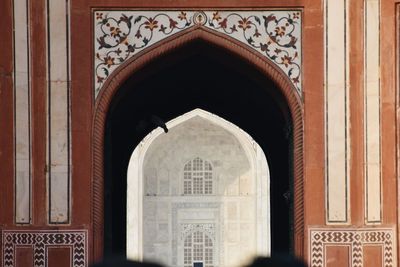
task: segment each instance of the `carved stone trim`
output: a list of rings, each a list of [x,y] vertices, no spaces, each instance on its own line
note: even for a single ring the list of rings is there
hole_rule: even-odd
[[[211,239],[215,241],[215,227],[214,223],[182,223],[181,226],[181,240],[185,240],[184,239],[187,235],[197,231],[203,232],[207,234]]]
[[[87,242],[87,230],[38,230],[34,231],[24,230],[2,230],[3,256],[3,267],[15,267],[15,249],[19,246],[25,246],[23,247],[31,246],[33,250],[33,265],[36,267],[43,267],[47,266],[47,249],[50,247],[71,247],[71,259],[70,261],[74,267],[84,267],[88,265]]]
[[[363,246],[371,244],[376,245],[381,245],[383,250],[383,257],[384,267],[393,267],[396,265],[395,238],[395,231],[392,229],[340,229],[336,228],[332,229],[315,229],[309,229],[310,254],[309,256],[311,267],[321,267],[326,266],[325,257],[325,245],[341,246],[345,245],[350,246],[351,267],[363,267]]]

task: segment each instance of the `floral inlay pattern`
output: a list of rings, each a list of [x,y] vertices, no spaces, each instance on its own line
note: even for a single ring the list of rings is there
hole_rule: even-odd
[[[259,52],[277,65],[293,84],[300,96],[302,92],[301,65],[301,12],[297,10],[278,11],[276,10],[266,11],[127,11],[95,11],[94,17],[95,23],[95,57],[94,62],[95,96],[97,96],[103,84],[114,70],[132,56],[163,39],[181,31],[197,25],[225,34],[245,44]]]

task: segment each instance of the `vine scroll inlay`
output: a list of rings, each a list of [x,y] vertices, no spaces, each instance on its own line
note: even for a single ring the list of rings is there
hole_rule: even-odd
[[[127,10],[121,11],[113,11],[99,10],[94,13],[95,32],[94,79],[94,91],[96,98],[105,82],[116,69],[134,55],[160,41],[183,30],[196,26],[204,27],[229,36],[243,43],[262,54],[282,70],[296,89],[298,94],[302,96],[301,57],[301,12],[297,10],[242,11],[131,11]]]

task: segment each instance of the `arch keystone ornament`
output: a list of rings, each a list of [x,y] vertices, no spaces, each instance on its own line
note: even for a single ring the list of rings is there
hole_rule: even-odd
[[[249,11],[224,11],[220,10],[212,11],[134,11],[126,10],[122,11],[98,10],[94,12],[95,41],[94,70],[94,94],[96,98],[102,87],[111,74],[133,56],[163,40],[180,32],[189,30],[194,27],[203,27],[230,37],[246,45],[261,54],[279,68],[284,75],[288,78],[299,95],[302,96],[301,41],[301,10],[275,10],[263,11],[259,10]]]

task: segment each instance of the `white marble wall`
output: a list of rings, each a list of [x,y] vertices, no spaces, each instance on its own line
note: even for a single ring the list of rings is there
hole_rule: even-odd
[[[198,110],[183,116],[188,116],[185,120],[170,129],[167,134],[161,133],[155,138],[148,137],[141,148],[146,147],[146,143],[151,142],[146,151],[142,162],[143,188],[143,202],[142,219],[138,214],[139,202],[132,199],[140,197],[131,194],[140,193],[132,188],[135,174],[140,175],[132,160],[138,162],[139,157],[133,155],[128,173],[128,256],[158,260],[170,266],[183,266],[183,240],[182,229],[188,224],[212,225],[215,233],[212,237],[214,244],[214,256],[216,266],[237,266],[245,263],[256,254],[268,254],[270,250],[269,195],[269,173],[265,156],[258,145],[250,142],[247,147],[233,134],[223,127],[197,114],[214,116],[206,112]],[[204,196],[194,195],[183,195],[183,168],[186,163],[197,157],[209,161],[213,167],[213,194]],[[135,223],[142,225],[142,233],[136,228]],[[242,132],[242,139],[251,140]],[[137,235],[142,241],[133,241]],[[134,247],[142,246],[143,250]],[[236,131],[242,131],[236,127]]]

